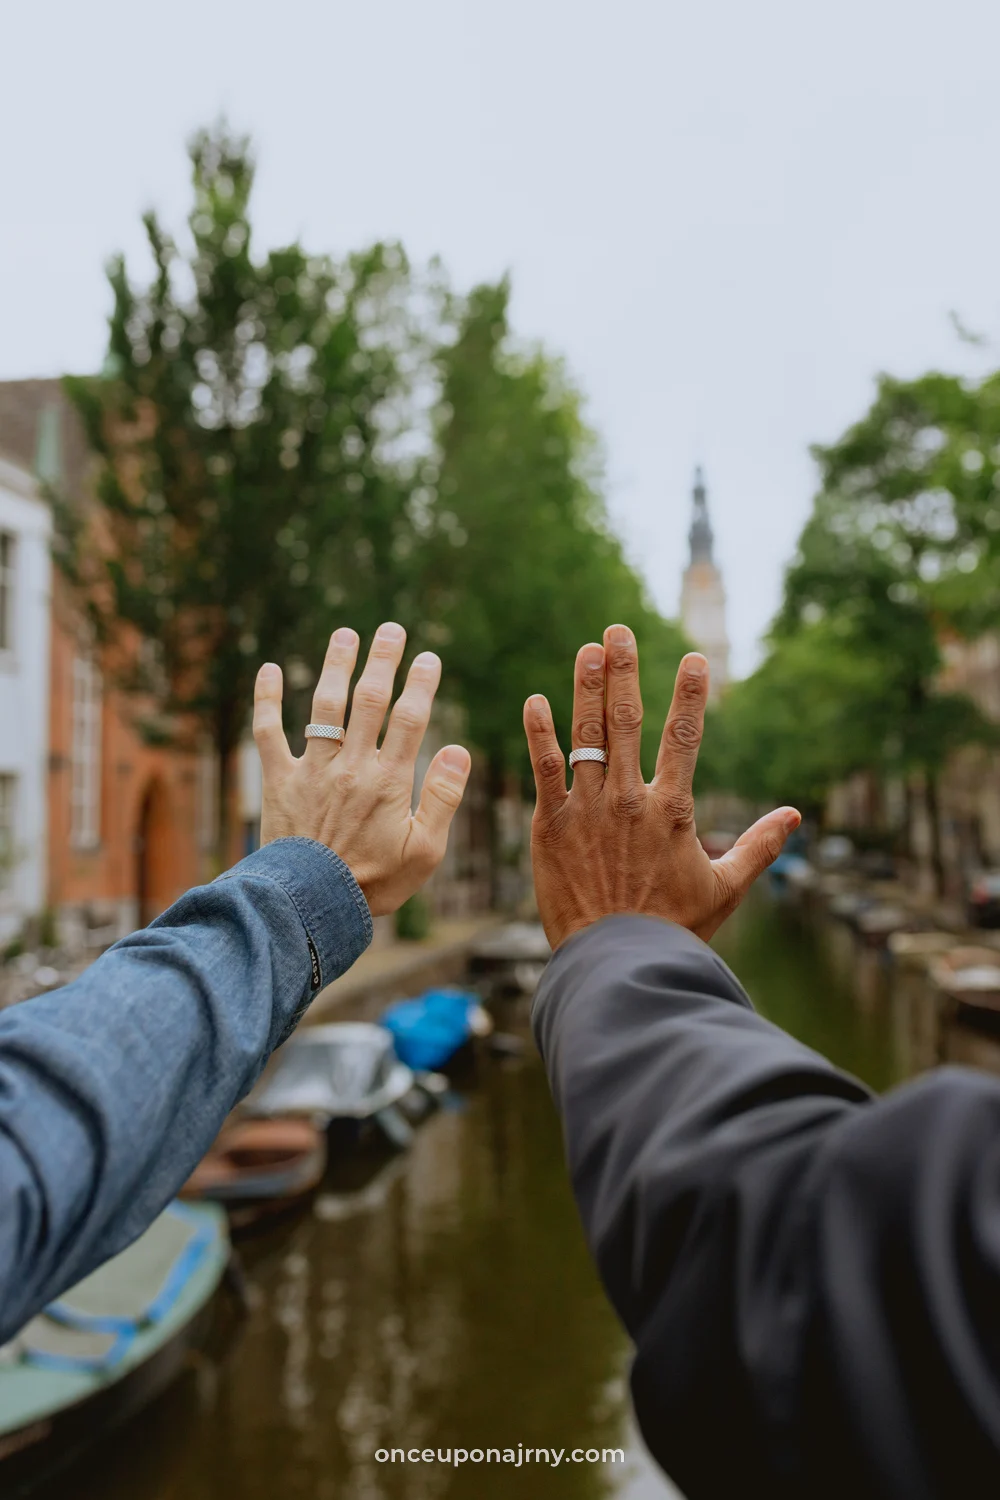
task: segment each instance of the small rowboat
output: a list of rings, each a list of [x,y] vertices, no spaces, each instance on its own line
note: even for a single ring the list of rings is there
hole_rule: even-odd
[[[224,1213],[213,1204],[171,1204],[136,1242],[85,1278],[30,1322],[0,1352],[0,1493],[14,1494],[72,1462],[88,1444],[154,1399],[183,1370],[189,1351],[200,1343],[209,1321],[209,1309],[229,1261],[229,1242]]]
[[[962,1011],[1000,1013],[1000,955],[991,948],[976,946],[963,946],[954,948],[933,962],[929,970],[932,983]]]
[[[374,1122],[395,1146],[407,1145],[413,1132],[398,1106],[416,1085],[412,1070],[396,1058],[390,1033],[379,1025],[359,1022],[327,1024],[300,1029],[279,1052],[274,1063],[244,1103],[245,1113],[256,1117],[303,1116],[325,1130],[333,1121]]]
[[[308,1194],[323,1179],[326,1163],[326,1142],[323,1134],[309,1119],[275,1118],[238,1121],[226,1126],[182,1190],[181,1197],[188,1199],[207,1199],[228,1205],[241,1205],[263,1200],[285,1203]]]
[[[469,961],[470,972],[477,983],[484,983],[492,996],[534,994],[551,954],[551,949],[541,925],[536,923],[514,922],[487,934],[476,942],[471,951]]]
[[[954,934],[938,930],[919,932],[896,931],[890,934],[887,945],[892,956],[900,965],[917,968],[925,968],[927,964],[958,946],[959,940]]]
[[[854,920],[857,930],[870,946],[884,945],[892,934],[917,931],[921,925],[920,919],[913,913],[898,905],[880,902],[858,912]]]

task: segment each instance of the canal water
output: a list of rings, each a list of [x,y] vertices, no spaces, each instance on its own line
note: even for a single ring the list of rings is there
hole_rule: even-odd
[[[78,1500],[497,1500],[514,1494],[563,1500],[660,1500],[676,1494],[652,1467],[628,1422],[627,1345],[588,1262],[564,1172],[559,1132],[540,1065],[531,1050],[523,1058],[481,1061],[444,1107],[422,1126],[406,1155],[349,1154],[307,1214],[242,1245],[247,1308],[163,1399],[90,1454],[85,1467],[51,1491]],[[722,931],[716,943],[763,1013],[880,1090],[934,1060],[936,1042],[917,990],[893,980],[882,956],[860,951],[848,930],[775,903],[762,892]],[[525,1448],[625,1449],[625,1460],[534,1468],[492,1464],[380,1463],[378,1449]]]

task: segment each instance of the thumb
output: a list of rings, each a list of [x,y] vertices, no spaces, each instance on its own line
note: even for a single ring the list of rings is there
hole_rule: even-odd
[[[438,858],[442,857],[451,821],[461,802],[471,768],[471,756],[463,746],[449,744],[435,755],[426,772],[414,821],[432,845],[439,850]]]
[[[801,814],[793,807],[783,807],[766,814],[741,835],[732,849],[712,863],[716,873],[739,901],[758,877],[770,866],[780,853],[787,838],[801,823]]]

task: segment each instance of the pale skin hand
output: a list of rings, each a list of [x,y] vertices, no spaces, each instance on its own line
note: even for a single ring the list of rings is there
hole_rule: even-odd
[[[381,748],[378,741],[407,637],[402,627],[389,622],[380,627],[354,692],[349,722],[346,717],[350,684],[360,641],[355,631],[343,627],[333,633],[313,699],[312,722],[348,726],[344,742],[311,738],[301,759],[292,756],[282,726],[282,675],[279,667],[269,662],[260,668],[255,687],[254,734],[263,768],[262,845],[286,836],[303,835],[326,845],[344,860],[362,889],[373,916],[393,912],[429,878],[444,857],[450,824],[462,798],[472,762],[466,748],[450,744],[437,753],[427,768],[416,813],[411,812],[415,767],[441,674],[441,661],[430,651],[415,657],[403,690],[392,711]]]
[[[765,815],[740,837],[733,849],[713,862],[696,837],[692,787],[708,692],[708,665],[703,655],[691,653],[681,660],[652,783],[644,784],[640,764],[641,700],[636,642],[629,628],[619,624],[606,630],[603,644],[584,645],[576,659],[572,746],[607,746],[609,764],[577,763],[571,792],[566,789],[566,768],[547,700],[539,695],[528,699],[523,714],[538,796],[532,827],[532,858],[540,917],[553,950],[577,931],[612,913],[633,913],[669,919],[707,940],[735,909],[755,879],[772,863],[801,819],[795,808],[783,807]]]

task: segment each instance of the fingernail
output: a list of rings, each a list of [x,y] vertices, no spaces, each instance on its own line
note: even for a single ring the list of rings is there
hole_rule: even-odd
[[[601,671],[604,661],[604,654],[601,646],[595,646],[584,648],[587,654],[582,657],[582,664],[585,671],[592,672]]]
[[[613,644],[628,644],[633,640],[632,632],[627,626],[616,624],[609,628],[606,634],[609,642]]]
[[[272,662],[266,662],[261,665],[258,675],[261,678],[272,678],[279,670],[277,664]]]
[[[801,824],[801,815],[799,811],[793,808],[784,809],[784,824],[787,832],[791,833]]]
[[[333,634],[333,642],[339,646],[349,646],[354,644],[358,638],[356,633],[353,629],[346,627],[340,627]]]
[[[707,660],[699,654],[691,653],[684,658],[684,663],[685,669],[689,676],[699,678],[706,675],[708,668]]]
[[[539,694],[530,696],[527,702],[529,708],[536,713],[545,713],[548,708],[548,702],[546,696]]]
[[[399,641],[405,637],[405,631],[402,626],[394,622],[387,622],[380,625],[377,634],[381,639],[389,641]]]
[[[433,651],[425,651],[420,653],[415,657],[413,666],[432,667],[441,664],[438,656]]]
[[[457,774],[465,775],[470,768],[471,760],[469,753],[464,747],[457,745],[452,745],[444,748],[441,753],[441,763],[450,771]]]

